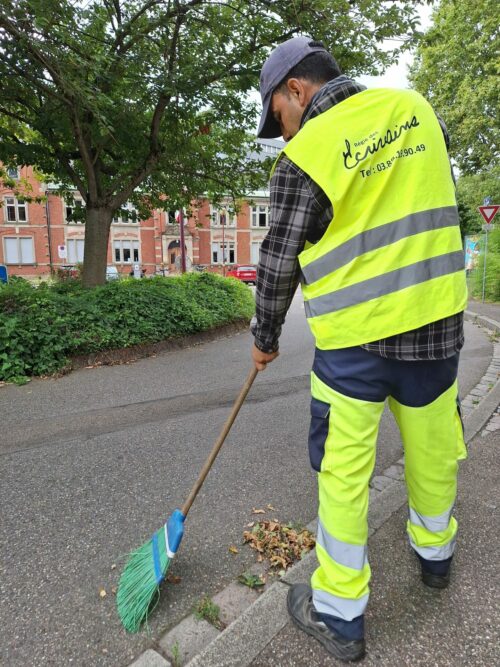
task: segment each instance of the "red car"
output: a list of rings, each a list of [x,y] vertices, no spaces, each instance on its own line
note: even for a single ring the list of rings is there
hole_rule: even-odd
[[[243,265],[239,266],[234,266],[231,270],[227,272],[226,276],[236,278],[247,284],[256,284],[256,267],[248,265]]]

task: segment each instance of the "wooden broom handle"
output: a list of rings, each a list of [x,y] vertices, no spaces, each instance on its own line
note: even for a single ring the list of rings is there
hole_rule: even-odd
[[[243,403],[249,391],[258,372],[255,366],[249,373],[247,378],[235,402],[231,412],[225,423],[221,432],[200,473],[198,478],[190,492],[189,496],[181,509],[182,514],[186,517],[198,493],[220,450]]]

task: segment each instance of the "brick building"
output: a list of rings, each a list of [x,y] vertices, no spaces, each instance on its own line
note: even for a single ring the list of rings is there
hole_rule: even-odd
[[[59,267],[76,264],[83,261],[85,227],[74,214],[74,208],[85,205],[77,192],[71,205],[54,192],[55,187],[38,182],[31,167],[24,166],[16,169],[9,169],[9,177],[16,179],[23,178],[31,184],[33,196],[44,195],[45,201],[41,203],[27,203],[16,197],[12,190],[0,185],[0,264],[7,265],[9,274],[31,278],[46,277]],[[236,216],[225,207],[214,208],[208,200],[202,199],[192,205],[191,215],[185,223],[185,243],[188,267],[199,265],[209,270],[224,273],[227,266],[233,264],[256,264],[261,243],[267,233],[269,221],[269,193],[265,190],[248,194]],[[108,250],[108,265],[116,266],[120,273],[128,275],[134,262],[140,264],[148,275],[176,272],[179,268],[179,257],[181,253],[178,215],[174,212],[155,210],[148,220],[138,220],[129,206],[130,214],[115,218],[111,226]],[[284,143],[274,140],[260,140],[263,148],[262,158],[277,155]]]

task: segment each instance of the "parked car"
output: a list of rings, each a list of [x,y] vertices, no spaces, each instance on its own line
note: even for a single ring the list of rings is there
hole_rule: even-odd
[[[106,280],[109,281],[118,280],[120,279],[120,275],[117,268],[114,266],[107,266],[106,269]]]
[[[55,272],[58,278],[62,280],[65,280],[69,278],[79,278],[80,274],[79,267],[75,265],[60,265],[55,267]]]
[[[230,271],[229,270],[226,274],[227,277],[233,277],[238,279],[247,284],[256,284],[256,267],[249,265],[234,266]]]

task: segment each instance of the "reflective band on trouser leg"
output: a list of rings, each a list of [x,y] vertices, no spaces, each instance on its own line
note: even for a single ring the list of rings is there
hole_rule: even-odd
[[[378,427],[384,404],[359,400],[342,395],[326,385],[313,372],[312,377],[312,394],[314,398],[330,404],[330,419],[324,454],[318,479],[319,493],[319,520],[316,552],[320,566],[312,575],[313,601],[317,611],[349,622],[362,615],[368,601],[370,570],[366,555],[368,498],[369,494],[368,483],[373,471]]]
[[[456,481],[458,469],[458,459],[463,457],[465,447],[462,428],[456,402],[457,392],[457,381],[452,386],[431,403],[425,406],[416,408],[403,405],[391,398],[389,404],[400,429],[405,451],[405,475],[410,506],[407,528],[411,546],[422,558],[432,561],[446,560],[453,555],[457,529],[457,523],[452,514],[456,493]]]

